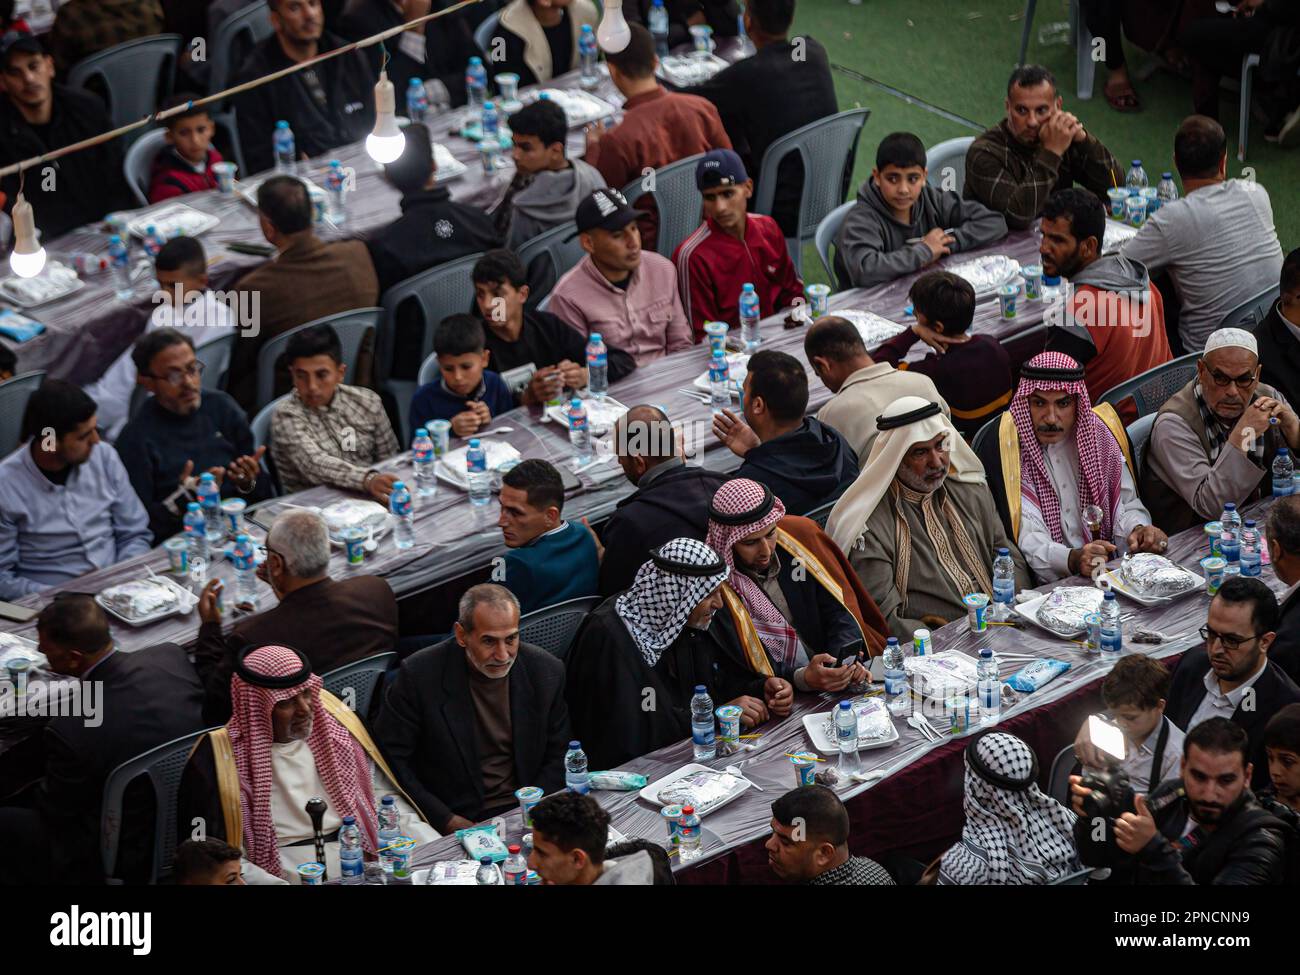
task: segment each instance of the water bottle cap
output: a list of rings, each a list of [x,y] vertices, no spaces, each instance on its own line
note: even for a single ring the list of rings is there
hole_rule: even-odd
[[[381,804],[387,806],[395,805],[395,796],[391,795],[386,795],[381,799]]]
[[[1107,591],[1103,596],[1104,601],[1112,601],[1116,599],[1115,593],[1112,591]]]
[[[1225,510],[1231,511],[1236,509],[1235,503],[1229,502],[1225,504]]]
[[[199,503],[195,501],[196,502],[189,502],[187,506],[187,510],[192,511],[199,511],[200,507]]]
[[[428,437],[428,432],[427,428],[423,427],[416,428],[415,435],[417,437]]]
[[[1134,167],[1141,167],[1141,159],[1133,159],[1131,165]]]
[[[1247,519],[1244,524],[1248,528],[1253,528],[1256,524],[1255,519]]]
[[[519,854],[521,850],[521,846],[517,844],[510,844],[508,847],[508,852],[513,855],[515,854]]]
[[[1162,172],[1162,179],[1172,180],[1172,172]]]
[[[210,472],[206,472],[201,475],[200,480],[202,482],[214,482],[214,476]]]
[[[1045,275],[1043,277],[1044,284],[1048,286],[1054,286],[1060,284],[1061,279],[1059,275]]]
[[[156,229],[155,225],[150,224],[146,226],[146,233],[151,235],[156,233]],[[206,476],[211,476],[209,475],[203,475]]]
[[[851,709],[851,701],[847,700],[839,702],[838,707],[842,710],[846,711]]]
[[[393,492],[399,491],[405,489],[405,485],[403,481],[395,481],[393,485]]]
[[[693,805],[687,805],[683,807],[683,815],[694,814],[695,810]]]
[[[707,694],[707,685],[695,685],[694,690],[696,694]]]
[[[1277,453],[1278,456],[1289,456],[1289,448],[1284,446],[1278,448]]]
[[[711,358],[721,359],[725,359],[725,355],[723,351],[715,349],[711,354]]]
[[[350,815],[346,815],[342,818],[342,822],[344,826],[351,825],[355,825],[356,820],[354,816]]]
[[[1000,547],[996,550],[999,556],[1009,556],[1009,549],[1006,547]]]
[[[116,234],[112,234],[110,238],[110,244],[120,244],[122,239],[120,235]]]
[[[480,66],[482,65],[482,61],[481,57],[477,56],[471,56],[469,59],[469,65]]]
[[[574,397],[571,401],[570,405],[571,409],[582,409],[582,402],[580,398]]]
[[[752,292],[755,290],[753,283],[745,283],[742,287],[742,292]]]
[[[242,544],[247,543],[249,539],[248,535],[244,533],[241,533],[236,536],[236,544]]]
[[[588,34],[592,32],[592,27],[588,24],[583,24],[581,30],[583,34]]]
[[[476,449],[480,448],[481,444],[479,439],[474,438],[469,441],[469,447],[472,449]]]
[[[289,127],[289,123],[285,120],[279,120],[276,124],[276,129],[286,129]]]
[[[480,857],[480,866],[492,866],[492,861],[491,857],[487,856]]]
[[[887,638],[887,645],[897,645],[899,642],[897,638],[891,636]]]
[[[412,77],[408,83],[408,87],[422,87],[423,83],[422,79]]]
[[[490,109],[494,110],[495,108],[493,101],[488,100],[483,103],[483,108],[486,110]]]
[[[981,648],[978,652],[979,657],[983,659],[991,659],[993,655],[992,649],[986,648]]]
[[[593,343],[602,341],[601,333],[597,332],[592,332],[589,337],[589,342]]]
[[[332,168],[341,168],[341,161],[337,159],[332,159],[334,160],[330,160],[329,165]]]
[[[569,750],[581,750],[580,742],[576,740],[569,741]]]

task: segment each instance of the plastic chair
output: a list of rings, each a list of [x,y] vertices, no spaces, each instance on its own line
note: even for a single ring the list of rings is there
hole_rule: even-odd
[[[526,241],[519,247],[518,256],[526,271],[526,277],[530,290],[530,303],[540,302],[548,295],[561,276],[578,263],[586,253],[575,235],[572,240],[565,239],[576,232],[576,226],[572,221],[546,231]]]
[[[975,138],[967,136],[945,140],[928,149],[926,163],[928,172],[927,179],[928,184],[936,189],[953,190],[960,196],[964,188],[965,170],[965,157]],[[956,180],[951,186],[945,178],[950,167]]]
[[[440,371],[436,353],[431,353],[422,363],[418,373],[417,386],[423,386],[435,380],[440,375]]]
[[[1157,414],[1149,413],[1139,418],[1126,428],[1129,439],[1132,446],[1134,463],[1136,469],[1133,473],[1138,478],[1143,468],[1145,452],[1149,442],[1153,425]]]
[[[1226,315],[1222,321],[1220,327],[1238,327],[1253,331],[1269,313],[1280,294],[1280,285],[1273,285],[1248,300]]]
[[[1100,397],[1099,402],[1118,406],[1120,402],[1130,397],[1136,402],[1139,417],[1155,412],[1173,395],[1185,386],[1197,373],[1196,363],[1201,353],[1189,353],[1145,372],[1109,390]]]
[[[275,494],[279,495],[282,491],[274,465],[271,452],[270,433],[272,415],[279,404],[292,394],[285,394],[260,409],[250,422],[254,449],[260,446],[266,446],[268,450],[264,453],[261,463],[262,468],[271,479]]]
[[[368,657],[337,668],[322,675],[322,683],[325,689],[351,707],[355,713],[364,719],[369,715],[375,691],[389,667],[397,658],[396,652],[387,652]]]
[[[808,512],[805,517],[815,521],[820,528],[824,529],[831,512],[835,505],[836,501],[831,501],[816,508]]]
[[[474,29],[474,39],[477,46],[484,54],[490,54],[488,49],[493,35],[496,31],[500,17],[499,12],[493,11]]]
[[[839,283],[834,269],[831,248],[845,218],[856,202],[850,201],[838,206],[823,218],[817,226],[814,238],[815,248],[824,267],[829,280],[833,287],[838,289]]]
[[[400,406],[400,442],[407,443],[410,438],[405,407],[416,389],[415,381],[393,378],[396,332],[401,308],[414,305],[420,331],[419,361],[424,362],[433,351],[433,333],[438,323],[448,315],[465,312],[470,306],[473,295],[470,273],[482,254],[475,254],[424,271],[391,287],[382,295],[383,317],[376,344],[376,372],[382,388],[389,392]]]
[[[357,359],[366,334],[372,330],[379,328],[383,309],[375,306],[330,315],[296,327],[267,340],[259,351],[257,362],[257,403],[259,407],[270,403],[274,396],[275,379],[279,361],[294,334],[316,326],[330,325],[338,335],[342,348],[343,361],[346,366],[344,382],[349,384],[354,381]]]
[[[127,183],[141,206],[148,206],[148,196],[154,160],[166,145],[164,129],[156,129],[146,132],[136,139],[126,151],[123,166],[124,175]]]
[[[1049,774],[1047,793],[1069,809],[1070,803],[1069,775],[1075,774],[1075,769],[1078,764],[1073,748],[1073,743],[1064,747],[1054,758]]]
[[[177,843],[177,817],[179,792],[182,775],[194,746],[203,735],[214,729],[208,729],[183,736],[158,746],[120,765],[110,773],[106,781],[101,809],[101,855],[107,883],[119,885],[124,881],[113,877],[122,833],[125,794],[129,784],[142,775],[147,776],[153,789],[155,804],[153,850],[149,878],[151,885],[170,870]]]
[[[1071,0],[1069,7],[1069,20],[1075,44],[1076,64],[1076,94],[1079,99],[1086,100],[1091,99],[1094,84],[1096,63],[1092,60],[1091,51],[1092,38],[1082,17],[1078,0]],[[1025,63],[1037,4],[1035,0],[1027,0],[1024,11],[1022,35],[1017,65],[1022,67]]]
[[[253,47],[273,33],[268,5],[264,0],[259,1],[230,15],[217,27],[208,50],[210,68],[208,82],[210,93],[227,90],[236,71]],[[210,114],[217,126],[225,130],[230,137],[231,153],[241,178],[248,175],[243,159],[234,106],[227,101],[210,106]]]
[[[1062,885],[1066,886],[1081,885],[1086,885],[1094,872],[1093,868],[1086,867],[1053,881],[1051,881],[1046,885]]]
[[[695,181],[696,166],[704,154],[696,154],[656,169],[653,174],[654,189],[648,191],[643,188],[643,176],[626,185],[621,192],[633,207],[640,197],[648,195],[653,198],[659,219],[656,243],[656,252],[669,258],[680,243],[694,232],[702,223],[702,199]]]
[[[6,456],[18,447],[22,442],[21,433],[22,422],[27,403],[31,396],[41,385],[45,377],[45,371],[33,371],[14,376],[0,384],[0,457]]]
[[[160,34],[136,39],[114,46],[83,59],[69,70],[67,83],[71,87],[88,89],[106,98],[112,126],[117,127],[149,115],[173,92],[176,64],[183,40],[179,34]],[[120,137],[130,143],[144,134],[144,130],[136,130]]]
[[[820,221],[843,201],[845,171],[851,165],[860,133],[870,114],[870,108],[856,108],[823,118],[793,131],[770,144],[762,159],[754,212],[771,216],[773,206],[779,165],[789,154],[797,152],[802,159],[804,174],[799,212],[798,232],[795,238],[786,240],[796,269],[801,272],[802,246],[811,240]]]
[[[586,616],[601,603],[600,597],[592,596],[572,599],[528,613],[519,620],[519,642],[535,645],[561,659],[565,658],[575,635]]]
[[[1239,91],[1239,138],[1237,156],[1238,162],[1244,162],[1246,156],[1250,122],[1250,109],[1252,93],[1254,69],[1260,65],[1261,59],[1259,54],[1252,53],[1245,56],[1242,63]]]
[[[236,340],[239,335],[238,331],[233,330],[228,333],[196,347],[195,352],[196,358],[205,365],[202,380],[202,388],[206,390],[224,390]]]

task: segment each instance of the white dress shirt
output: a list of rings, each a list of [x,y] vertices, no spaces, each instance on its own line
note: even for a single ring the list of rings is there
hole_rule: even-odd
[[[1138,793],[1146,795],[1158,784],[1176,776],[1180,767],[1184,734],[1168,717],[1163,717],[1146,739],[1136,747],[1129,740],[1125,759],[1120,763],[1120,768],[1127,774],[1133,789]],[[1160,768],[1152,775],[1152,766],[1155,748],[1161,731],[1167,725],[1168,733]]]
[[[1188,723],[1188,731],[1209,718],[1220,717],[1231,719],[1246,692],[1258,679],[1268,665],[1267,657],[1263,657],[1256,673],[1236,688],[1226,693],[1221,692],[1218,679],[1213,669],[1206,672],[1203,679],[1206,690],[1206,694]]]
[[[1087,539],[1079,499],[1079,457],[1073,440],[1042,446],[1045,469],[1060,502],[1060,524],[1067,544],[1060,544],[1053,539],[1040,509],[1026,497],[1022,498],[1018,544],[1030,567],[1041,582],[1050,582],[1070,575],[1068,560],[1071,550],[1082,546]],[[1114,518],[1111,540],[1117,549],[1117,555],[1125,553],[1127,537],[1134,528],[1151,524],[1151,516],[1140,500],[1127,463],[1121,466],[1121,489],[1118,510]]]

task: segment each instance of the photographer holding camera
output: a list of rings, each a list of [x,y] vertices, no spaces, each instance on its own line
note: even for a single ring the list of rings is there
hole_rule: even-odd
[[[1274,885],[1284,883],[1286,867],[1285,826],[1259,806],[1248,786],[1252,771],[1247,733],[1229,719],[1215,716],[1193,727],[1184,738],[1180,778],[1163,782],[1147,796],[1135,795],[1118,777],[1071,776],[1072,807],[1079,817],[1074,832],[1081,862],[1091,867],[1111,867],[1110,883],[1149,885]]]

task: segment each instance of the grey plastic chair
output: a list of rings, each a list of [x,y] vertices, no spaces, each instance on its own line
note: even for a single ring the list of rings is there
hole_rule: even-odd
[[[161,34],[137,39],[116,45],[86,58],[74,65],[68,72],[69,87],[88,89],[106,98],[112,126],[117,127],[152,114],[173,91],[176,66],[183,39],[177,34]],[[130,143],[144,134],[144,130],[138,129],[121,137]]]
[[[149,883],[153,884],[170,871],[177,843],[178,798],[181,779],[190,755],[200,738],[213,728],[183,736],[158,746],[120,765],[110,773],[106,781],[101,809],[101,828],[100,845],[104,872],[108,883],[119,885],[124,881],[114,876],[123,827],[124,801],[128,786],[141,775],[146,776],[153,790],[155,804],[153,854],[150,866]]]
[[[350,384],[354,381],[358,355],[367,333],[380,327],[384,309],[377,307],[369,307],[335,314],[312,321],[279,334],[267,341],[259,351],[257,362],[257,403],[259,409],[272,401],[274,397],[275,378],[280,359],[293,336],[298,332],[321,325],[330,325],[338,335],[346,368],[344,382]]]
[[[1252,53],[1244,56],[1241,68],[1239,91],[1239,138],[1237,156],[1238,162],[1244,162],[1246,156],[1249,133],[1251,103],[1254,71],[1261,63],[1260,54]]]
[[[1199,353],[1189,353],[1145,372],[1109,390],[1101,396],[1098,402],[1118,406],[1123,400],[1132,397],[1136,404],[1139,417],[1155,412],[1172,396],[1196,376]]]
[[[823,218],[817,226],[814,238],[815,247],[833,290],[840,287],[833,265],[833,258],[831,248],[844,220],[856,201],[849,201],[838,206]]]
[[[1070,804],[1069,776],[1075,773],[1075,768],[1078,763],[1071,743],[1060,750],[1054,758],[1049,774],[1047,791],[1050,796],[1068,808]]]
[[[927,150],[927,183],[937,189],[954,191],[960,195],[964,187],[966,155],[975,138],[969,136],[949,139],[939,143]],[[955,178],[955,185],[945,185],[945,170],[950,167]]]
[[[669,258],[679,244],[698,228],[702,221],[702,199],[695,180],[696,167],[703,154],[696,154],[654,170],[654,189],[649,191],[643,188],[643,177],[638,177],[622,189],[622,194],[632,206],[636,206],[636,200],[648,194],[653,200],[659,217],[656,244],[656,252]]]
[[[530,303],[539,302],[547,297],[559,278],[581,260],[585,253],[578,238],[565,239],[576,232],[576,226],[572,221],[538,235],[521,244],[518,250],[518,256],[526,271],[526,277],[530,290]]]
[[[500,17],[499,12],[493,11],[474,30],[474,40],[479,49],[486,55],[491,55],[488,50],[491,39],[497,28]]]
[[[431,353],[422,363],[418,375],[417,382],[418,386],[423,386],[433,381],[440,375],[440,371],[437,358],[436,353]]]
[[[196,347],[195,352],[196,358],[205,365],[201,385],[206,390],[226,390],[229,368],[235,343],[239,335],[239,331],[233,330],[228,333]]]
[[[806,513],[806,517],[816,522],[818,526],[824,529],[831,512],[835,505],[836,501],[831,501],[816,508]]]
[[[142,207],[148,205],[148,192],[150,185],[154,160],[166,145],[165,133],[161,128],[144,133],[132,143],[125,153],[123,169],[126,182]]]
[[[770,144],[761,162],[757,196],[753,211],[770,216],[773,206],[779,165],[789,154],[797,152],[802,159],[804,171],[797,236],[786,240],[796,269],[801,270],[803,244],[812,240],[816,227],[824,217],[843,202],[845,171],[851,165],[859,135],[870,114],[870,108],[854,108],[816,121],[793,131]]]
[[[1280,294],[1280,285],[1273,285],[1248,300],[1226,315],[1219,327],[1240,327],[1253,331],[1269,313]]]
[[[45,371],[32,371],[15,376],[0,384],[0,457],[8,455],[22,443],[21,434],[22,420],[28,401],[33,393],[40,387],[45,377]]]
[[[1091,56],[1092,39],[1081,14],[1079,0],[1070,0],[1069,9],[1069,20],[1071,27],[1071,35],[1074,40],[1076,63],[1076,94],[1079,99],[1087,100],[1092,97],[1096,65]],[[1025,65],[1037,1],[1027,0],[1023,16],[1022,35],[1017,66]]]
[[[1145,453],[1157,413],[1149,413],[1139,418],[1126,428],[1133,452],[1133,459],[1136,470],[1134,472],[1135,476],[1140,476],[1143,469]]]
[[[521,643],[529,643],[547,651],[560,659],[565,659],[573,639],[586,616],[600,604],[601,600],[598,596],[576,598],[536,610],[521,617],[519,627],[520,631],[519,638]]]
[[[374,694],[388,668],[397,658],[395,651],[375,655],[343,666],[323,674],[321,678],[323,687],[346,704],[351,705],[355,713],[365,719],[370,713]]]
[[[290,394],[285,394],[260,409],[250,422],[250,429],[253,436],[254,449],[260,446],[266,446],[268,450],[264,453],[261,463],[264,472],[270,477],[275,494],[281,494],[282,490],[274,464],[271,451],[270,433],[272,416],[275,410]]]
[[[1093,868],[1086,867],[1066,875],[1054,881],[1050,881],[1047,885],[1060,886],[1065,886],[1086,885],[1094,872]]]
[[[244,59],[254,46],[272,34],[269,9],[265,0],[259,1],[230,15],[217,27],[208,49],[210,67],[208,80],[209,92],[219,92],[229,87],[232,79]],[[248,175],[243,159],[234,107],[227,101],[211,106],[213,121],[231,136],[231,150],[241,178]]]
[[[394,397],[398,405],[402,430],[398,432],[401,443],[409,442],[407,407],[417,386],[416,381],[393,378],[396,334],[400,312],[409,306],[415,310],[420,331],[419,361],[424,362],[433,351],[433,333],[438,323],[448,315],[466,312],[474,298],[470,273],[482,254],[475,254],[422,272],[391,287],[382,296],[383,316],[376,345],[376,369],[381,386]]]

